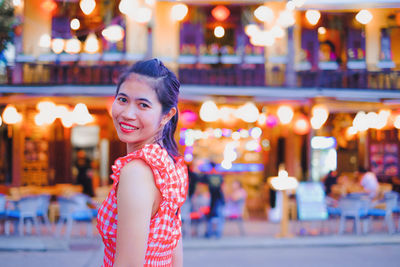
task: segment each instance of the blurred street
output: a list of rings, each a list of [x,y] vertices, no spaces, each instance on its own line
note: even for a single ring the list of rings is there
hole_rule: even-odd
[[[224,237],[220,239],[193,238],[184,240],[184,265],[192,267],[203,266],[247,266],[375,266],[397,266],[400,259],[400,234],[389,235],[380,227],[379,223],[375,223],[375,227],[371,233],[366,235],[355,235],[349,232],[343,235],[338,235],[330,233],[313,236],[310,235],[279,239],[274,237],[274,231],[279,230],[279,225],[262,221],[247,221],[245,225],[246,231],[246,236],[239,236],[235,223],[227,223],[224,233]],[[0,258],[3,267],[36,266],[51,267],[49,266],[65,267],[69,266],[84,267],[101,266],[103,249],[100,236],[86,237],[75,235],[68,241],[64,239],[47,236],[28,236],[24,237],[12,236],[0,236]],[[299,226],[292,223],[291,230]]]

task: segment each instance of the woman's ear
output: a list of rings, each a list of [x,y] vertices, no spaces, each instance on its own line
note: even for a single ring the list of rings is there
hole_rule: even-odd
[[[161,122],[161,123],[163,126],[167,124],[174,115],[176,114],[177,110],[175,107],[172,107],[168,113],[164,115],[163,116]]]

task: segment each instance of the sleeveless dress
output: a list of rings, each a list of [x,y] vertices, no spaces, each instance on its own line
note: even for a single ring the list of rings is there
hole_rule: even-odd
[[[103,267],[113,266],[116,249],[116,242],[118,218],[117,213],[117,200],[116,191],[120,175],[120,170],[129,162],[135,159],[141,159],[151,167],[155,181],[157,187],[161,193],[161,200],[158,212],[150,220],[149,234],[144,266],[161,267],[172,266],[172,251],[176,247],[181,236],[181,227],[180,208],[185,201],[188,184],[188,180],[187,169],[182,157],[176,157],[174,162],[169,156],[166,150],[157,144],[149,144],[140,149],[125,156],[117,159],[112,167],[113,174],[111,176],[114,182],[111,191],[99,210],[97,218],[97,227],[105,245]]]

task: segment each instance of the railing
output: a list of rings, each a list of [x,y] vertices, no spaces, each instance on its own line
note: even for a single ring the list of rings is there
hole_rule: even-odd
[[[99,65],[80,65],[76,63],[64,64],[51,64],[23,63],[22,68],[23,78],[21,83],[12,83],[13,68],[9,68],[0,75],[0,84],[43,85],[64,85],[68,84],[85,85],[113,85],[127,66],[127,63],[122,63],[118,62],[112,63],[107,62]],[[229,67],[225,66],[211,65],[202,68],[186,67],[189,65],[181,65],[178,70],[179,78],[182,84],[203,85],[238,86],[251,86],[286,87],[286,75],[284,69],[274,68],[265,72],[265,64],[237,64]],[[400,90],[400,71],[396,70],[366,71],[368,70],[320,70],[314,71],[308,70],[296,72],[296,87],[311,88],[375,89]]]

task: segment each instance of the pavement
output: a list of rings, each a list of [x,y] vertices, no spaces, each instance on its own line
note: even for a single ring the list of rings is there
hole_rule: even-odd
[[[245,222],[244,226],[246,231],[245,235],[241,235],[238,226],[233,222],[226,222],[223,237],[218,239],[214,238],[208,238],[210,239],[195,237],[184,239],[183,244],[185,250],[200,249],[220,249],[243,248],[273,248],[290,247],[294,248],[303,247],[325,247],[363,246],[386,245],[400,245],[400,233],[388,234],[383,224],[380,222],[373,223],[373,227],[369,234],[357,235],[352,232],[352,225],[348,224],[344,235],[336,235],[336,229],[331,225],[336,226],[336,222],[328,222],[328,224],[314,223],[291,222],[289,229],[293,237],[278,238],[277,235],[280,231],[280,225],[262,220],[257,221],[251,220]],[[0,251],[73,251],[102,250],[102,242],[100,237],[93,228],[93,236],[86,236],[81,233],[75,234],[68,239],[64,237],[56,237],[50,234],[21,236],[17,235],[0,235]]]

